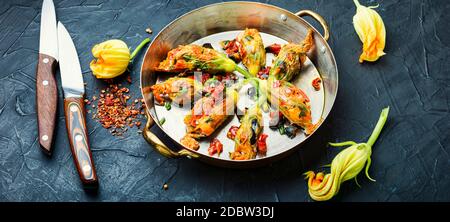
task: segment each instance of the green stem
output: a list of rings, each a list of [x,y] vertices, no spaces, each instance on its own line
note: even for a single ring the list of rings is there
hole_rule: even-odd
[[[151,41],[150,38],[145,38],[135,49],[132,53],[130,57],[130,60],[134,60],[133,59],[136,55],[145,45]]]
[[[334,147],[349,146],[355,145],[357,144],[353,141],[345,141],[347,142],[333,143],[328,143],[329,145]]]
[[[244,77],[248,79],[253,77],[248,71],[242,68],[237,65],[236,66],[235,70],[242,74],[243,76],[244,74]]]
[[[372,147],[376,141],[387,119],[389,111],[389,107],[385,108],[384,108],[381,113],[378,121],[367,143],[370,147]]]

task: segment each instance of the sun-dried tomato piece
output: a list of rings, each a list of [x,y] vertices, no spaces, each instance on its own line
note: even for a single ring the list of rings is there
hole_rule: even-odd
[[[216,138],[214,138],[211,142],[209,147],[208,150],[209,155],[211,155],[211,156],[217,153],[219,156],[221,152],[222,154],[223,148],[223,144]]]
[[[318,91],[319,91],[321,87],[321,83],[322,81],[320,77],[315,78],[312,82],[312,85],[315,90]]]

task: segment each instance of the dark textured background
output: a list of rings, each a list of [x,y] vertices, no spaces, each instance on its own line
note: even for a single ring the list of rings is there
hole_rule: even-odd
[[[373,149],[371,174],[378,182],[372,183],[360,175],[361,190],[351,181],[345,183],[335,201],[450,201],[450,117],[449,113],[450,77],[449,49],[450,41],[450,1],[413,0],[409,1],[380,1],[379,12],[383,18],[387,28],[387,54],[374,64],[358,64],[361,44],[351,24],[355,9],[351,0],[328,1],[321,0],[309,1],[265,1],[294,12],[303,9],[311,9],[323,15],[331,27],[330,44],[336,57],[339,70],[339,90],[336,103],[326,122],[302,148],[290,157],[266,167],[248,170],[232,170],[213,167],[194,160],[184,159],[167,159],[155,152],[133,128],[122,138],[113,137],[95,121],[88,119],[90,142],[100,181],[100,189],[96,195],[87,194],[81,187],[68,145],[63,113],[59,111],[54,155],[49,159],[38,149],[35,104],[35,72],[38,49],[41,1],[2,1],[0,7],[0,200],[5,201],[311,201],[302,173],[330,162],[336,153],[336,149],[326,148],[326,142],[348,140],[365,141],[371,132],[382,108],[389,105],[391,112],[383,133]],[[193,9],[217,1],[149,1],[90,0],[78,1],[55,1],[57,17],[71,33],[79,53],[88,97],[98,93],[105,83],[95,79],[90,73],[91,47],[95,44],[110,38],[120,38],[134,48],[147,35],[144,30],[149,26],[156,33],[172,20]],[[142,54],[138,57],[132,73],[132,95],[139,96],[139,70]],[[59,110],[62,110],[62,91],[59,87]],[[168,190],[161,189],[165,181],[170,185]]]

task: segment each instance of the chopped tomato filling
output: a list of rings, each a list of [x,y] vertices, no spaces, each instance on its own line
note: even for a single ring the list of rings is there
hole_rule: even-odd
[[[217,153],[219,156],[221,152],[222,154],[223,149],[223,145],[218,139],[214,138],[211,142],[209,147],[208,150],[209,155],[213,155]]]

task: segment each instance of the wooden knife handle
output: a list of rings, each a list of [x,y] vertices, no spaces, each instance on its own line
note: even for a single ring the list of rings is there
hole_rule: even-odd
[[[57,105],[57,87],[55,77],[57,63],[56,59],[50,56],[43,54],[39,54],[38,58],[38,62],[36,72],[36,102],[38,125],[39,142],[42,149],[46,154],[50,155],[52,151],[52,146],[55,124]]]
[[[90,187],[98,187],[98,182],[95,168],[94,163],[89,145],[87,134],[87,129],[86,125],[85,116],[84,102],[82,97],[78,98],[64,98],[64,109],[67,129],[70,146],[71,150],[77,170],[83,185]]]

